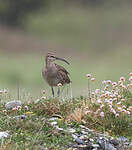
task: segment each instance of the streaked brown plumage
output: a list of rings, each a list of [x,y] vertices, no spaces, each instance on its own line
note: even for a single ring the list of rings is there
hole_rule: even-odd
[[[54,92],[53,87],[58,85],[60,82],[62,85],[69,84],[71,82],[69,76],[68,76],[69,74],[67,70],[63,67],[59,65],[58,66],[55,62],[55,60],[60,60],[66,62],[68,64],[69,64],[64,58],[60,58],[55,56],[54,54],[49,53],[46,55],[45,62],[46,60],[46,65],[43,69],[42,73],[43,77],[46,81],[51,87],[52,89],[52,93],[54,97]],[[60,94],[60,90],[58,87],[58,97]]]

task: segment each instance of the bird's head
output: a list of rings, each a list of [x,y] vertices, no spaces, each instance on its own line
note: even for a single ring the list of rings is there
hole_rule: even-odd
[[[68,61],[63,58],[58,57],[54,56],[56,55],[52,53],[48,53],[46,56],[46,62],[50,62],[48,63],[53,62],[56,60],[60,60],[63,61],[68,64],[70,64]]]

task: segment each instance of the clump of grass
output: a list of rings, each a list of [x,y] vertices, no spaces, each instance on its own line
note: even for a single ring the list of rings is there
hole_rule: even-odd
[[[86,112],[85,119],[87,126],[92,127],[96,129],[101,130],[103,131],[104,129],[110,133],[110,134],[119,135],[125,135],[130,136],[130,134],[132,130],[131,123],[132,119],[131,115],[132,111],[132,92],[131,94],[132,86],[132,73],[130,73],[130,78],[126,81],[127,80],[123,77],[121,77],[119,81],[115,82],[109,81],[111,80],[103,81],[102,84],[103,84],[102,89],[98,89],[94,90],[91,94],[92,96]]]
[[[132,128],[131,122],[132,120],[132,73],[130,73],[130,77],[127,81],[124,77],[121,77],[119,81],[115,82],[108,80],[102,82],[102,89],[89,89],[90,93],[87,97],[74,98],[66,101],[62,101],[61,99],[47,99],[45,91],[42,92],[40,99],[26,102],[21,106],[16,107],[10,110],[6,110],[3,102],[1,102],[0,109],[0,116],[1,114],[0,123],[0,130],[3,131],[9,132],[10,136],[3,141],[5,142],[0,141],[0,148],[7,149],[14,149],[14,147],[17,149],[41,149],[43,145],[50,149],[56,149],[56,144],[58,149],[66,149],[68,144],[72,141],[72,136],[67,133],[61,133],[48,122],[48,118],[50,118],[54,115],[58,115],[62,118],[58,122],[58,126],[65,129],[69,123],[75,128],[77,128],[79,124],[83,124],[88,127],[97,131],[104,132],[104,131],[112,135],[116,136],[120,135],[127,136],[131,138]],[[2,91],[0,97],[8,99],[8,92],[3,90]],[[90,84],[94,82],[95,79],[91,75],[88,80],[89,80],[89,88],[92,87]],[[25,119],[14,118],[19,115],[26,115]]]

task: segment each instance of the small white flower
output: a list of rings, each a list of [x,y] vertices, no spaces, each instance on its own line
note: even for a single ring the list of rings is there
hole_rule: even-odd
[[[46,96],[42,96],[41,99],[44,100],[46,99]]]
[[[119,117],[119,114],[117,113],[116,112],[115,117]]]
[[[121,105],[121,101],[117,103],[117,105]]]
[[[102,102],[100,98],[99,100],[98,98],[97,103],[101,104]]]
[[[0,88],[0,94],[4,93],[3,92]]]
[[[103,104],[100,106],[101,110],[104,106],[104,104]]]

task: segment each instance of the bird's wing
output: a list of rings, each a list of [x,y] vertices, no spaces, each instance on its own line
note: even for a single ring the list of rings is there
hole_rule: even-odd
[[[58,72],[57,74],[60,80],[60,83],[65,84],[66,83],[70,83],[71,82],[69,77],[68,76],[69,73],[68,72],[65,68],[59,65],[55,64],[57,68]]]
[[[69,74],[69,72],[63,67],[59,65],[55,64],[55,65],[57,69],[57,70],[62,72],[62,71],[67,74]]]

